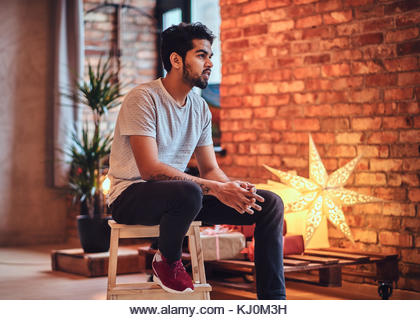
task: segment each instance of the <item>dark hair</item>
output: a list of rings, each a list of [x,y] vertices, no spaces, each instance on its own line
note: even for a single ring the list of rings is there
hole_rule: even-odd
[[[187,51],[193,49],[193,45],[192,40],[197,39],[203,39],[207,40],[212,44],[215,37],[213,33],[204,25],[201,23],[197,22],[192,24],[182,23],[177,25],[173,25],[162,32],[161,37],[161,56],[164,67],[168,73],[172,67],[170,60],[170,55],[174,52],[180,55],[184,62]]]

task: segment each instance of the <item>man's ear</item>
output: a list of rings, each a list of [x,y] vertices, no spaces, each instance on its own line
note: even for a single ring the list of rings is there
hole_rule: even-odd
[[[178,69],[182,68],[183,61],[182,60],[181,56],[175,52],[172,52],[170,56],[170,61],[172,65],[172,68]]]

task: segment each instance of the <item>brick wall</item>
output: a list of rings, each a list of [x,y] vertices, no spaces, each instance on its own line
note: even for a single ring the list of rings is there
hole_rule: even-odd
[[[120,46],[121,54],[120,61],[122,69],[120,75],[120,82],[128,84],[125,91],[138,84],[150,81],[156,78],[157,74],[157,62],[158,55],[156,43],[157,39],[156,28],[156,22],[148,18],[141,15],[136,11],[131,9],[122,9],[120,24]],[[116,45],[117,26],[114,12],[115,8],[109,7],[100,9],[85,15],[85,54],[86,66],[88,61],[94,65],[98,62],[100,55],[108,56]],[[140,8],[146,13],[153,16],[156,4],[156,0],[130,0],[123,3]],[[105,120],[102,130],[113,130],[118,110],[113,110]],[[105,2],[100,0],[84,0],[84,10],[85,12]],[[83,119],[91,120],[91,115],[89,110],[85,109]],[[117,60],[113,59],[112,61],[115,71],[117,67]],[[108,3],[114,3],[118,4],[122,1],[108,1]]]
[[[221,27],[222,52],[221,117],[222,145],[228,152],[222,166],[228,175],[256,182],[264,182],[273,176],[260,165],[264,163],[283,170],[296,170],[299,175],[308,177],[308,132],[312,135],[329,174],[363,152],[364,157],[347,184],[352,189],[388,200],[386,203],[361,205],[345,208],[346,217],[354,235],[358,249],[400,254],[400,279],[397,287],[416,290],[420,289],[420,197],[419,176],[420,118],[419,114],[420,78],[419,64],[420,42],[419,32],[420,9],[417,1],[358,0],[220,0],[222,20]],[[334,246],[350,246],[336,229],[330,227],[330,241]]]

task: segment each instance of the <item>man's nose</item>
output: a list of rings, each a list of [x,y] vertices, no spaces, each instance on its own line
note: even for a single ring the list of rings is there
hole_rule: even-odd
[[[206,66],[210,68],[214,67],[213,66],[213,63],[210,58],[207,58],[206,62]]]

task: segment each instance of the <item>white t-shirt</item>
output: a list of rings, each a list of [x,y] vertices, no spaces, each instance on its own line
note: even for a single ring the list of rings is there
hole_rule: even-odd
[[[111,181],[111,187],[108,199],[109,205],[131,184],[144,181],[141,177],[129,141],[129,136],[136,135],[149,136],[155,138],[158,146],[158,157],[160,161],[183,172],[186,168],[189,161],[196,147],[201,146],[212,145],[211,114],[207,104],[203,98],[190,90],[184,106],[180,106],[167,91],[163,85],[160,78],[151,82],[139,85],[130,91],[125,98],[120,109],[114,133],[114,138],[111,149],[109,177]]]

